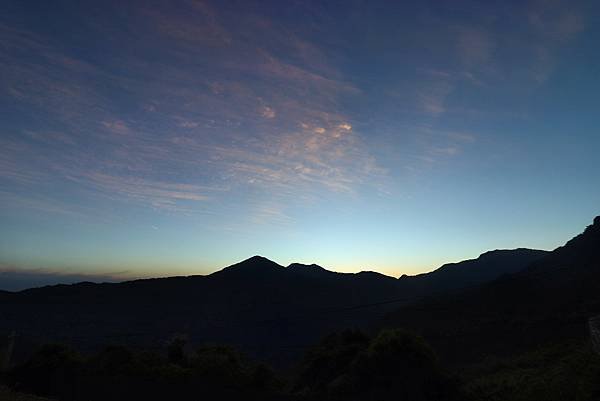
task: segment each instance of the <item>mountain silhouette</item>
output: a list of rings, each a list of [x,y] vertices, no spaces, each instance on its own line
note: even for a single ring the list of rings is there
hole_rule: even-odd
[[[380,319],[399,305],[411,302],[416,297],[448,290],[455,290],[524,268],[531,261],[547,254],[542,251],[517,249],[486,254],[473,261],[447,265],[431,273],[398,279],[374,272],[346,273],[333,272],[315,264],[310,265],[295,263],[285,267],[261,256],[255,256],[208,275],[137,280],[120,283],[83,283],[35,288],[13,293],[0,293],[3,306],[0,311],[0,332],[16,330],[20,337],[33,343],[52,340],[75,344],[85,350],[109,343],[152,347],[163,343],[175,335],[186,335],[191,343],[223,343],[232,345],[252,355],[283,363],[301,353],[302,349],[330,331],[346,327],[361,327]]]
[[[593,274],[599,269],[600,257],[599,247],[600,243],[600,215],[594,219],[593,224],[587,227],[584,232],[578,235],[545,257],[532,264],[529,268],[526,273],[534,274],[538,272],[548,272],[552,270],[563,270],[568,269],[572,273],[585,274],[586,271]]]
[[[247,276],[260,279],[262,278],[269,277],[272,275],[283,274],[282,266],[262,256],[254,256],[243,261],[227,267],[216,273],[218,275],[243,276]]]
[[[523,270],[461,292],[431,297],[414,304],[401,307],[383,319],[381,325],[387,327],[404,327],[415,330],[425,337],[450,360],[457,362],[479,360],[487,353],[501,354],[514,353],[549,342],[588,338],[587,319],[600,313],[600,217],[596,217],[593,224],[586,228],[584,232],[536,261]]]
[[[316,277],[325,277],[335,275],[335,272],[330,271],[316,264],[310,264],[310,265],[298,263],[293,263],[287,266],[288,271],[293,271],[294,273]]]
[[[518,272],[526,268],[532,263],[546,256],[549,252],[545,251],[520,248],[512,250],[495,250],[484,253],[477,258],[456,263],[446,264],[432,272],[411,276],[403,276],[399,279],[412,290],[422,294],[430,294],[452,290],[457,290],[496,279],[504,275]]]

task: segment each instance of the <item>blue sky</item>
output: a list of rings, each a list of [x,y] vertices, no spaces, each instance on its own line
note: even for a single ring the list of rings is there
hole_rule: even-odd
[[[4,2],[0,24],[0,272],[122,278],[179,274],[204,274],[258,253],[281,263],[314,262],[338,271],[376,270],[395,276],[431,270],[446,262],[472,258],[489,249],[523,247],[553,249],[584,229],[600,211],[600,140],[599,9],[591,2],[550,0],[506,2],[450,1],[391,2],[379,1],[310,2],[144,1],[122,2]]]

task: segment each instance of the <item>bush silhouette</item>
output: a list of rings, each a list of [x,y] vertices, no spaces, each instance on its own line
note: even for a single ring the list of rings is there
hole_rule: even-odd
[[[409,400],[413,401],[428,400],[449,400],[458,398],[458,385],[444,374],[433,351],[423,339],[411,333],[401,330],[385,330],[373,339],[367,350],[359,356],[354,365],[354,372],[355,380],[358,385],[357,391],[363,395],[362,400]]]
[[[331,384],[340,380],[340,376],[347,374],[348,366],[352,364],[356,357],[368,347],[370,339],[366,334],[356,330],[347,330],[340,333],[335,333],[328,336],[321,342],[312,349],[308,351],[301,366],[298,379],[296,385],[296,391],[303,392],[324,393]]]
[[[81,356],[65,346],[57,344],[49,344],[43,346],[24,364],[14,369],[9,375],[9,380],[17,390],[25,389],[38,394],[51,396],[64,400],[72,400],[76,399],[77,389],[77,380],[81,373],[83,362]]]
[[[87,358],[83,358],[66,347],[58,345],[44,346],[25,363],[12,371],[10,375],[12,387],[23,391],[53,397],[59,400],[125,401],[138,400],[163,400],[167,399],[190,400],[204,399],[213,400],[271,400],[280,399],[283,386],[272,371],[264,365],[256,365],[246,361],[238,352],[226,347],[201,347],[188,359],[176,353],[174,358],[173,348],[170,343],[164,355],[150,352],[135,352],[123,346],[111,346]]]
[[[433,351],[421,338],[403,330],[387,330],[370,340],[365,334],[353,331],[344,332],[327,337],[309,353],[302,366],[296,388],[298,394],[316,400],[358,400],[362,401],[409,400],[454,400],[460,397],[457,383],[449,378],[441,369]]]
[[[185,365],[186,359],[184,348],[186,344],[186,340],[181,337],[174,337],[169,343],[167,349],[167,357],[169,362],[181,365]]]

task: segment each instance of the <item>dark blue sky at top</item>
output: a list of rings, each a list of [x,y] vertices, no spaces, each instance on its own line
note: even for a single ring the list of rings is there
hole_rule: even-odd
[[[376,270],[395,275],[429,270],[445,262],[473,257],[488,249],[524,246],[552,249],[582,229],[598,213],[600,66],[598,48],[600,13],[594,2],[549,0],[524,2],[436,1],[405,2],[349,1],[338,2],[262,1],[3,2],[0,23],[0,268],[7,273],[85,275],[121,278],[154,275],[205,273],[257,253],[281,262],[315,262],[340,271]]]

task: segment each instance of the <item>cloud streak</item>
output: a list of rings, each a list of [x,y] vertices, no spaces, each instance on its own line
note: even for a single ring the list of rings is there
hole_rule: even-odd
[[[338,30],[353,38],[341,18],[317,27],[289,21],[284,24],[256,5],[243,5],[235,19],[215,2],[183,2],[174,8],[151,2],[130,7],[131,28],[126,30],[110,2],[97,18],[82,12],[83,35],[92,38],[102,59],[62,44],[61,39],[6,21],[0,24],[2,101],[10,107],[11,123],[4,128],[0,158],[0,179],[9,184],[5,193],[20,194],[26,188],[51,202],[65,202],[48,194],[48,186],[56,186],[74,197],[96,193],[108,200],[169,212],[195,213],[242,196],[249,201],[248,209],[258,210],[265,204],[280,212],[330,196],[354,196],[379,190],[398,166],[382,161],[387,148],[400,148],[397,154],[412,154],[402,164],[418,160],[457,157],[477,135],[470,132],[470,141],[430,135],[423,141],[421,127],[445,133],[449,119],[495,114],[506,110],[484,110],[482,103],[470,99],[491,98],[513,85],[518,93],[525,85],[510,78],[525,76],[541,85],[552,74],[557,48],[574,39],[586,27],[582,14],[559,1],[507,8],[503,17],[527,21],[521,32],[502,35],[489,17],[474,21],[454,15],[435,17],[446,22],[441,28],[422,33],[418,51],[380,36],[376,44],[343,37]],[[378,60],[369,51],[374,44],[388,60],[391,70],[378,69]],[[295,13],[319,13],[318,5],[296,5]],[[407,129],[394,128],[395,136],[380,133],[385,126],[397,127],[406,123]],[[443,47],[443,58],[430,57],[427,51]],[[380,72],[385,89],[370,84]],[[432,26],[432,21],[419,20],[406,25],[417,30],[415,23]],[[393,38],[408,33],[391,30],[382,34]],[[412,57],[394,58],[404,51]],[[413,144],[406,150],[397,144]],[[511,62],[524,53],[523,61]]]
[[[368,185],[385,172],[369,152],[367,144],[353,128],[345,111],[338,105],[344,97],[359,95],[360,90],[342,79],[342,75],[322,51],[308,41],[295,36],[272,46],[256,47],[265,37],[282,38],[287,36],[280,28],[251,16],[242,23],[248,26],[246,37],[227,29],[229,22],[209,3],[192,3],[184,6],[190,13],[164,9],[150,5],[133,10],[148,21],[138,26],[160,44],[161,59],[174,62],[148,62],[129,54],[94,65],[57,47],[45,38],[6,29],[2,32],[4,38],[20,42],[11,52],[24,51],[45,57],[39,64],[22,62],[18,58],[6,59],[1,70],[11,83],[3,95],[28,107],[33,106],[46,116],[73,148],[65,152],[65,148],[47,149],[38,127],[23,123],[9,140],[20,149],[17,157],[9,156],[3,178],[20,185],[29,185],[49,179],[59,183],[75,193],[97,192],[110,199],[166,211],[193,212],[197,204],[224,201],[227,192],[238,193],[259,187],[279,209],[307,193],[316,198],[320,192],[355,193],[362,185]],[[33,158],[43,150],[47,153],[30,172],[19,171],[19,161]],[[111,43],[115,30],[106,21],[95,21],[93,27]],[[216,54],[211,63],[201,66],[202,76],[191,62],[204,58],[210,51]],[[289,45],[298,62],[284,61],[287,56],[277,49],[281,44]],[[145,43],[138,43],[142,52],[155,52]],[[24,138],[25,131],[39,133],[34,137]],[[117,104],[126,104],[129,111],[125,114]],[[108,82],[113,89],[109,92],[102,84]]]
[[[41,268],[35,269],[26,269],[0,265],[0,290],[7,291],[19,291],[32,288],[61,284],[70,284],[82,282],[94,282],[98,283],[107,282],[117,282],[132,278],[128,276],[129,272],[118,272],[102,274],[90,274],[72,273],[61,271],[54,271],[50,269]]]

